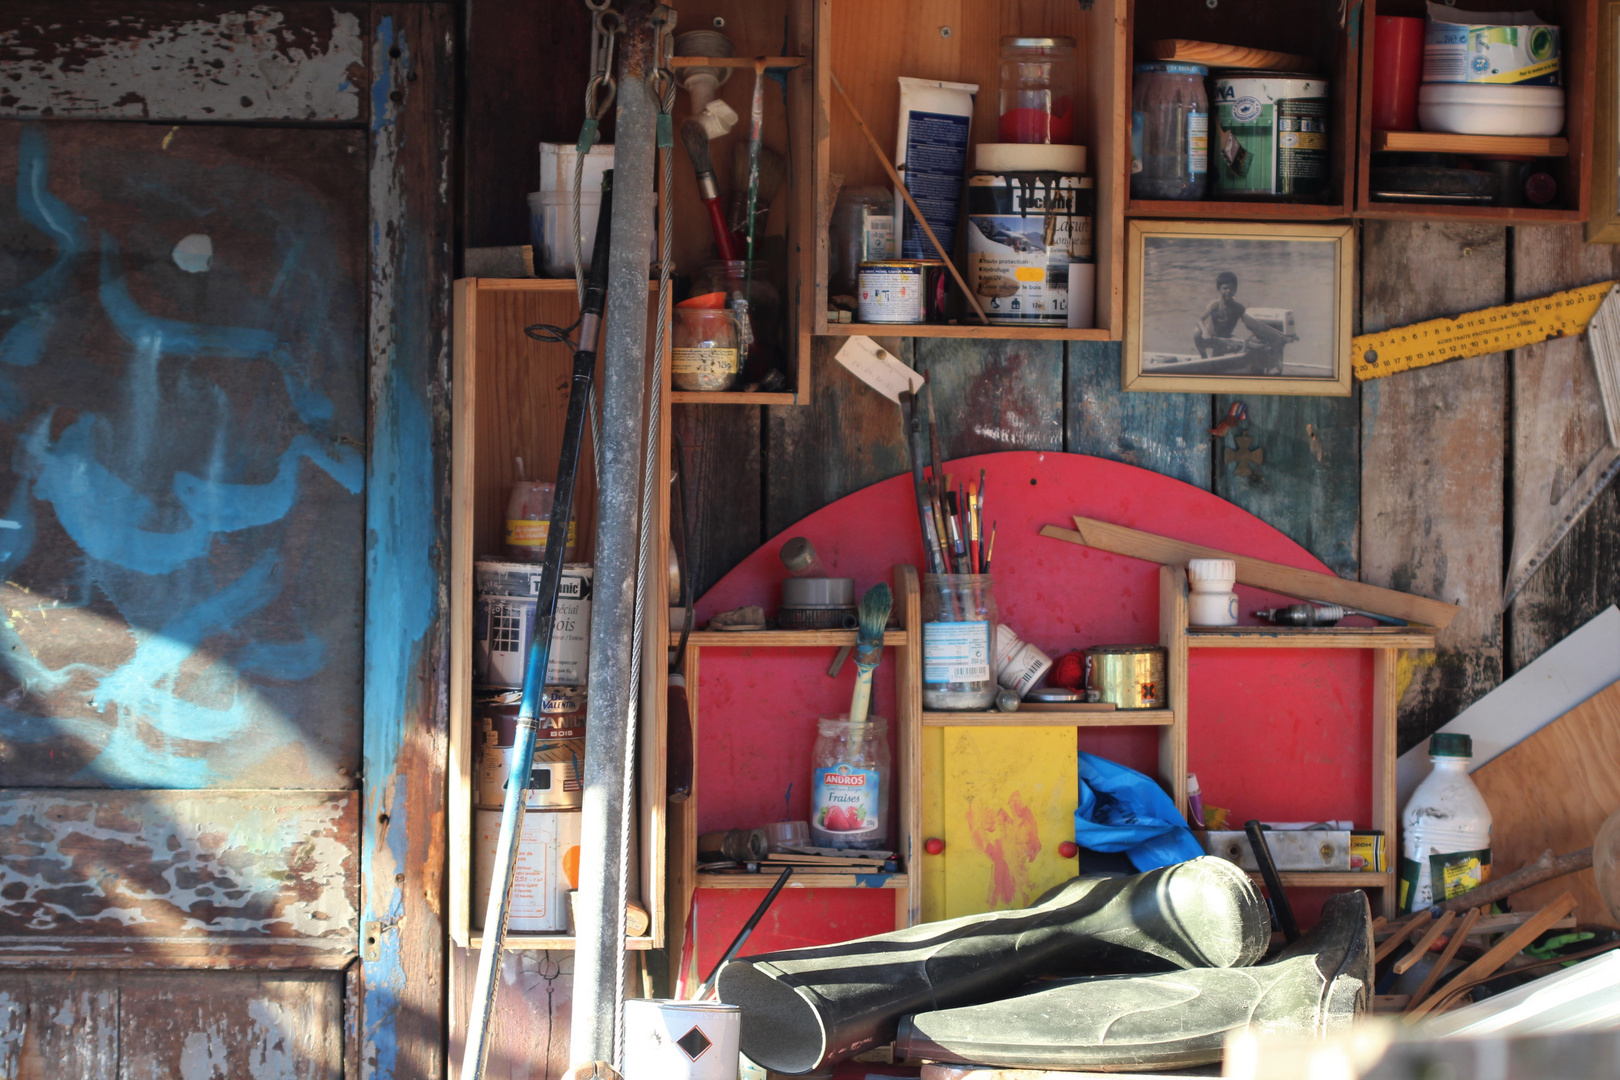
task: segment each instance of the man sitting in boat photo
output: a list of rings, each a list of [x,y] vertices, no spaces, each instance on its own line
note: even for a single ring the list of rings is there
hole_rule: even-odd
[[[1234,297],[1239,283],[1237,275],[1228,269],[1215,276],[1219,296],[1210,302],[1195,327],[1193,342],[1199,356],[1205,357],[1241,354],[1246,350],[1244,341],[1234,336],[1240,322],[1259,343],[1281,349],[1288,339],[1282,332],[1249,316],[1245,306]]]

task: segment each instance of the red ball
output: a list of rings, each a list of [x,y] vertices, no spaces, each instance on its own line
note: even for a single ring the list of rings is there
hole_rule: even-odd
[[[1078,691],[1083,688],[1084,677],[1083,654],[1076,652],[1071,652],[1058,659],[1048,673],[1047,682],[1048,686]]]
[[[1062,858],[1069,859],[1077,858],[1079,851],[1079,847],[1075,842],[1064,840],[1058,846],[1058,853]]]
[[[943,853],[945,845],[943,840],[939,838],[928,838],[924,845],[926,853],[930,855],[939,855]]]

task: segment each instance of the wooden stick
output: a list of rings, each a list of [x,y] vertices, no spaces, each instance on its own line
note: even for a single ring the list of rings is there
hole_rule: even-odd
[[[1432,919],[1432,909],[1426,909],[1411,917],[1399,930],[1376,947],[1374,958],[1375,965],[1382,962],[1402,944]]]
[[[1408,1014],[1425,999],[1455,955],[1481,915],[1482,909],[1476,908],[1468,911],[1464,916],[1461,924],[1453,934],[1432,968],[1418,988],[1409,998],[1406,1008]]]
[[[1382,930],[1386,926],[1387,920],[1385,916],[1379,915],[1372,920],[1372,929],[1375,934]]]
[[[1469,936],[1496,935],[1507,932],[1521,925],[1534,915],[1536,911],[1532,910],[1527,912],[1486,915],[1477,920]],[[1569,929],[1577,926],[1577,919],[1572,915],[1559,920],[1551,929]],[[1391,928],[1386,926],[1374,932],[1376,939],[1381,942],[1389,936]]]
[[[1396,961],[1393,966],[1393,971],[1397,974],[1403,974],[1413,966],[1430,950],[1435,942],[1455,918],[1455,912],[1445,911],[1439,917],[1413,946],[1410,952]]]
[[[1530,944],[1555,922],[1574,910],[1577,901],[1572,893],[1565,892],[1556,900],[1539,911],[1535,917],[1505,937],[1451,980],[1447,985],[1430,998],[1409,1010],[1412,1019],[1418,1019],[1432,1010],[1453,986],[1459,986],[1467,980],[1479,980],[1495,972],[1508,960]]]
[[[988,319],[975,295],[968,287],[912,197],[907,186],[868,127],[835,74],[829,71],[830,80],[868,143],[931,242],[983,324],[988,325]],[[897,221],[896,240],[900,240],[899,225]]]
[[[1549,848],[1538,860],[1509,875],[1489,882],[1438,905],[1443,910],[1454,911],[1466,909],[1470,906],[1484,906],[1505,898],[1517,892],[1548,880],[1592,867],[1592,848],[1588,848],[1555,858]]]
[[[1159,563],[1185,566],[1190,558],[1230,559],[1237,564],[1237,582],[1314,601],[1352,606],[1444,629],[1460,609],[1452,604],[1339,578],[1333,574],[1299,569],[1075,515],[1076,532],[1051,525],[1043,527],[1040,535]]]

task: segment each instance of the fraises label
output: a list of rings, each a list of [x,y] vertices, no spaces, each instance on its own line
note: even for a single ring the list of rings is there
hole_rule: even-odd
[[[839,837],[855,839],[876,830],[879,825],[880,778],[877,770],[854,768],[847,763],[814,770],[813,814],[812,826],[815,830],[833,835],[835,843]]]

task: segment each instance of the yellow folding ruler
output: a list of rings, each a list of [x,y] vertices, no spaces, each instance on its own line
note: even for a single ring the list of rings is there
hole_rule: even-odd
[[[1484,309],[1452,317],[1440,318],[1352,338],[1352,364],[1356,378],[1363,381],[1447,361],[1515,349],[1555,338],[1582,333],[1615,282],[1607,281],[1552,294],[1538,299]]]

